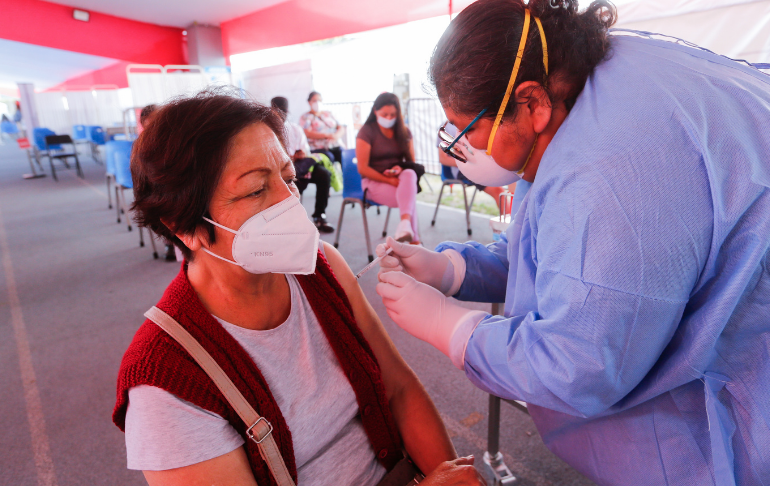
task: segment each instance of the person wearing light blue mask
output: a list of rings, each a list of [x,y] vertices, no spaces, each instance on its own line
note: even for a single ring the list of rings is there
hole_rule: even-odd
[[[597,0],[581,13],[575,1],[478,0],[457,16],[442,37],[432,57],[430,74],[447,117],[461,132],[460,138],[442,135],[442,147],[456,158],[463,173],[476,183],[499,185],[522,179],[532,184],[503,240],[492,244],[444,242],[434,252],[389,241],[377,251],[394,250],[382,262],[378,289],[388,313],[400,327],[441,349],[480,388],[501,398],[524,400],[547,448],[599,485],[770,485],[770,142],[770,77],[751,66],[645,33],[607,32],[617,16],[611,3]],[[503,316],[467,310],[446,297],[469,301],[505,303]]]
[[[399,208],[400,220],[395,233],[396,240],[415,244],[419,243],[419,237],[416,204],[419,177],[424,170],[421,165],[415,163],[414,147],[411,133],[404,123],[398,97],[392,93],[381,93],[375,100],[370,114],[357,136],[356,145],[357,168],[362,178],[362,187],[366,192],[367,199],[386,206]]]

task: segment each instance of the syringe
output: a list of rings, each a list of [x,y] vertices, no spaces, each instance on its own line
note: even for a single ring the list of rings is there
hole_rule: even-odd
[[[366,273],[378,263],[386,256],[389,255],[393,252],[393,248],[388,248],[384,255],[378,257],[371,262],[362,269],[356,276],[357,279]]]

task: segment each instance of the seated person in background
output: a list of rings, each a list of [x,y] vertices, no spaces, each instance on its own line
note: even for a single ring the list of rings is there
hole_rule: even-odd
[[[213,91],[173,101],[159,109],[136,142],[132,157],[137,222],[168,238],[184,252],[186,263],[156,306],[180,323],[213,357],[254,409],[271,424],[273,438],[294,481],[301,485],[376,485],[388,469],[402,458],[402,447],[428,477],[423,484],[482,484],[468,458],[458,459],[437,411],[416,376],[400,356],[341,255],[331,245],[318,241],[318,234],[299,202],[293,165],[283,146],[284,122],[266,105]],[[178,343],[148,319],[137,332],[122,361],[113,420],[125,433],[129,469],[142,470],[150,486],[240,485],[247,486],[275,484],[255,442],[246,436],[247,427],[211,380]]]
[[[325,212],[328,203],[331,181],[331,174],[323,165],[313,158],[309,157],[310,151],[304,131],[300,126],[287,120],[288,112],[288,100],[284,97],[274,97],[271,101],[271,106],[284,122],[286,137],[286,149],[294,164],[297,178],[296,185],[301,195],[310,183],[314,183],[316,187],[315,209],[312,216],[315,225],[321,233],[332,233],[335,229],[327,222]]]
[[[331,113],[322,109],[322,97],[320,93],[314,91],[309,94],[308,100],[310,111],[302,115],[299,121],[299,125],[303,128],[308,140],[312,153],[322,153],[328,156],[331,161],[335,161],[341,163],[341,149],[339,142],[344,130],[343,126],[339,124]]]
[[[474,183],[464,176],[458,168],[454,158],[447,154],[439,148],[438,150],[439,162],[445,167],[450,169],[443,169],[446,178],[460,180],[469,185],[473,185],[478,189],[488,194],[493,197],[500,211],[500,202],[499,198],[500,194],[506,191],[506,187],[489,187]],[[447,133],[453,136],[457,136],[457,128],[449,122],[444,126]],[[508,190],[513,193],[517,184],[515,183],[508,186]],[[437,148],[440,141],[439,138],[437,142]],[[451,178],[449,176],[451,171]]]
[[[367,199],[391,207],[398,207],[401,219],[396,230],[395,237],[397,241],[418,244],[419,240],[416,207],[417,184],[418,176],[413,169],[403,169],[401,165],[404,161],[414,162],[414,147],[411,133],[405,124],[402,116],[398,97],[392,93],[382,93],[376,98],[369,116],[357,136],[356,145],[356,153],[358,170],[362,177],[362,188],[367,191]]]

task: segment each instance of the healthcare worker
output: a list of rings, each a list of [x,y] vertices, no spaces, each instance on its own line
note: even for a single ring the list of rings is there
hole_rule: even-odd
[[[525,401],[547,447],[599,485],[770,485],[770,78],[754,68],[707,52],[650,36],[607,33],[617,14],[610,2],[598,1],[579,14],[577,2],[566,0],[477,0],[456,17],[440,40],[431,61],[431,78],[449,120],[462,131],[460,138],[442,145],[456,156],[462,172],[476,183],[494,186],[509,184],[521,177],[533,184],[501,243],[442,243],[436,252],[388,241],[395,253],[382,261],[378,290],[392,319],[405,330],[441,349],[479,388],[501,397]],[[461,308],[445,296],[476,302],[505,302],[503,317]]]

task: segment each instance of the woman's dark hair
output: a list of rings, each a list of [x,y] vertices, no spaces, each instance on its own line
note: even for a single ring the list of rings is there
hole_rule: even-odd
[[[614,5],[606,0],[593,1],[585,12],[579,13],[577,0],[530,0],[526,6],[521,0],[478,0],[467,7],[453,20],[437,44],[430,62],[429,76],[443,105],[460,114],[474,117],[485,108],[489,108],[484,117],[494,118],[502,102],[512,71],[522,33],[525,8],[541,20],[546,38],[549,62],[549,75],[544,72],[542,43],[536,22],[531,21],[524,52],[514,89],[524,81],[536,81],[542,85],[552,102],[564,101],[568,109],[572,108],[588,77],[597,65],[607,57],[609,52],[608,30],[615,22],[617,15]],[[515,116],[518,105],[510,101],[506,108],[505,117]],[[558,80],[557,85],[569,87],[561,92],[551,89],[550,79]]]
[[[146,106],[141,110],[139,120],[140,124],[144,127],[150,116],[156,111],[157,107],[154,103]]]
[[[175,99],[156,110],[149,125],[134,143],[131,158],[131,169],[134,188],[133,208],[137,225],[148,227],[157,234],[166,238],[180,248],[188,260],[192,257],[191,251],[176,237],[174,233],[193,234],[201,225],[207,229],[209,242],[215,242],[214,226],[201,218],[208,214],[209,203],[220,178],[227,159],[232,139],[245,128],[255,123],[265,123],[285,146],[283,122],[273,110],[253,100],[242,99],[224,89],[210,89],[191,97]]]
[[[311,91],[308,97],[308,102],[310,102],[314,96],[319,95],[320,95],[320,93],[316,91]]]
[[[396,123],[393,128],[394,132],[394,137],[406,161],[413,162],[409,143],[411,138],[403,118],[401,109],[399,99],[395,94],[386,92],[380,94],[375,100],[369,115],[364,124],[365,125],[371,125],[378,130],[377,116],[375,112],[385,106],[394,106],[397,112],[396,119]]]

